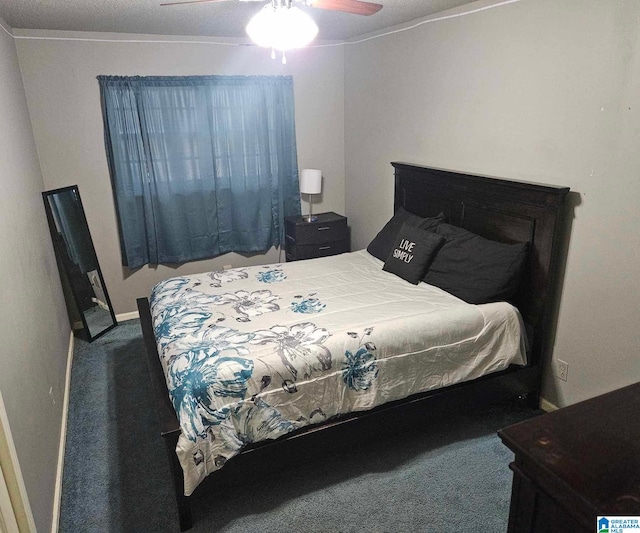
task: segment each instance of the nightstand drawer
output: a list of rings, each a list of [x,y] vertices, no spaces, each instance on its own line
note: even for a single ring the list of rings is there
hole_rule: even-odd
[[[349,251],[349,243],[348,238],[337,242],[315,244],[311,245],[298,245],[289,249],[289,256],[293,259],[306,259],[329,256],[344,253]]]
[[[348,233],[346,219],[326,222],[314,222],[310,223],[293,225],[287,233],[287,238],[295,243],[304,243],[304,245],[328,243],[348,239]]]

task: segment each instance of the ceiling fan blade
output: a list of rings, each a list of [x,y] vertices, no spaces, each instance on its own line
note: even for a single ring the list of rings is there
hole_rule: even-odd
[[[180,0],[182,1],[169,2],[165,3],[161,3],[160,6],[168,6],[177,5],[190,4],[205,3],[222,2],[226,2],[231,0]]]
[[[344,12],[361,15],[371,15],[377,13],[383,6],[379,4],[357,0],[310,0],[308,3],[311,7]]]

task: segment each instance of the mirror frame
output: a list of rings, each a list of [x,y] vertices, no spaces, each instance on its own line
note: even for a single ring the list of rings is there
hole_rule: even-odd
[[[81,319],[83,327],[81,331],[80,336],[89,342],[93,341],[116,327],[118,323],[113,308],[103,277],[91,235],[89,230],[83,205],[77,185],[73,185],[42,192],[44,205],[60,276],[62,283],[66,279],[73,298],[73,303]],[[81,309],[81,299],[78,293],[76,285],[71,282],[70,274],[65,267],[65,262],[63,257],[63,253],[58,244],[58,230],[53,215],[49,198],[53,196],[65,192],[73,192],[77,199],[81,217],[86,227],[88,238],[92,253],[95,258],[96,269],[100,283],[100,287],[103,292],[109,311],[112,320],[112,324],[94,335],[92,335],[84,313]],[[67,304],[71,326],[75,335],[80,331],[73,328],[73,320],[69,306],[69,301]],[[69,299],[65,294],[65,300]]]

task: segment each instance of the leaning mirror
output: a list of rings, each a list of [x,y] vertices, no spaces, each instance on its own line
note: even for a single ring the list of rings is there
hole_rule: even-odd
[[[117,325],[115,316],[98,262],[87,223],[78,188],[73,186],[43,192],[44,203],[68,310],[72,327],[77,334],[90,342]]]

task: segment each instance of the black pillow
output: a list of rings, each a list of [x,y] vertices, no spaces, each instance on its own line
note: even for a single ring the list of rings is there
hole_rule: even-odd
[[[367,251],[372,255],[382,261],[386,260],[392,250],[397,235],[404,223],[414,227],[419,227],[423,229],[435,229],[438,225],[444,221],[444,216],[441,212],[437,217],[427,218],[422,218],[407,211],[403,208],[399,207],[391,218],[367,247]]]
[[[507,300],[513,296],[517,290],[524,267],[527,255],[528,243],[508,244],[490,240],[458,227],[443,223],[437,227],[436,232],[446,238],[445,242],[437,254],[423,279],[427,283],[439,287],[469,303],[476,304]]]
[[[397,235],[394,245],[382,269],[392,273],[417,286],[421,280],[439,249],[446,239],[442,236],[430,231],[409,225],[405,222]]]

